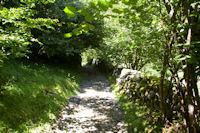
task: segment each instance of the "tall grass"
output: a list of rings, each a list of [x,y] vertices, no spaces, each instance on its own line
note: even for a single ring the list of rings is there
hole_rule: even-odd
[[[62,66],[49,65],[45,65],[41,63],[36,63],[25,61],[9,61],[4,63],[3,67],[1,69],[1,76],[4,80],[7,79],[7,83],[1,88],[5,89],[0,95],[0,132],[30,132],[38,130],[42,130],[46,132],[49,132],[44,130],[50,130],[50,125],[55,121],[60,109],[67,103],[67,98],[75,94],[79,85],[82,76],[80,70],[73,70],[66,68]]]

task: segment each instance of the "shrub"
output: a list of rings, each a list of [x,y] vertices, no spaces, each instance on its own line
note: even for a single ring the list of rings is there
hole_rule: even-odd
[[[128,74],[123,76],[123,80],[120,82],[118,92],[119,90],[120,94],[128,96],[128,97],[130,100],[139,102],[139,104],[147,103],[146,104],[146,105],[152,108],[157,108],[159,104],[159,78],[155,76],[149,76],[142,74],[142,75],[138,77],[134,77]]]

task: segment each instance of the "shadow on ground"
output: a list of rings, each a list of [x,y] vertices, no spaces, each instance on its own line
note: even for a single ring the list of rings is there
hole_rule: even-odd
[[[55,132],[61,132],[59,131],[70,132],[90,133],[109,132],[121,132],[126,133],[126,126],[123,120],[122,119],[123,114],[118,105],[114,95],[111,91],[108,80],[102,74],[91,69],[87,70],[85,70],[85,79],[82,83],[80,89],[80,91],[78,95],[70,98],[69,100],[69,104],[62,110],[60,118],[55,125]]]
[[[151,110],[147,108],[145,104],[144,105],[140,105],[136,102],[130,101],[131,100],[124,96],[121,96],[119,99],[120,106],[124,113],[124,116],[123,116],[126,121],[127,125],[127,129],[129,133],[139,133],[154,132],[152,133],[162,132],[161,124],[162,124],[159,120],[157,116],[160,114],[158,110],[158,112],[151,112]]]
[[[9,82],[4,86],[5,90],[0,96],[0,132],[18,131],[21,132],[38,125],[38,123],[44,123],[49,122],[54,119],[56,115],[58,115],[59,110],[66,102],[66,98],[74,94],[78,87],[76,78],[79,79],[76,75],[69,71],[67,71],[58,67],[45,65],[35,63],[25,62],[27,63],[17,62],[11,62],[5,63],[5,67],[7,70],[6,74],[10,73],[9,78]]]

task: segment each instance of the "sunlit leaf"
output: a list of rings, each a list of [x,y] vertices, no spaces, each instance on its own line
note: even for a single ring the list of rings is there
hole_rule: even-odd
[[[122,14],[124,10],[122,9],[113,9],[112,11],[115,13],[121,14],[121,12]]]
[[[82,34],[82,30],[79,28],[77,28],[73,30],[72,33],[77,36]]]
[[[71,38],[72,37],[72,33],[67,33],[63,36],[66,38]]]
[[[103,10],[103,11],[107,11],[109,7],[109,2],[108,2],[105,0],[99,0],[98,2],[99,8]]]
[[[67,15],[69,17],[74,17],[75,15],[75,13],[73,13],[77,10],[73,7],[66,7],[65,6],[64,11]]]

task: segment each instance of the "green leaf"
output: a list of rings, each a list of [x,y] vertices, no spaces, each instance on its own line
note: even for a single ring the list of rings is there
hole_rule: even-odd
[[[190,14],[189,17],[193,17],[197,15],[194,14]]]
[[[130,44],[132,45],[130,46],[133,46],[137,44],[134,42]]]
[[[108,2],[105,0],[99,0],[98,2],[99,8],[103,10],[103,11],[107,11],[109,7],[109,2]]]
[[[85,21],[88,22],[92,22],[94,20],[94,16],[93,18],[92,14],[88,13],[90,12],[85,10],[80,10],[77,12],[81,14],[85,17]]]
[[[190,55],[186,55],[182,57],[177,60],[180,61],[186,60],[191,58],[191,56]]]
[[[88,13],[85,15],[85,21],[88,22],[92,22],[94,19],[92,15]]]
[[[200,41],[195,41],[190,44],[200,44]]]
[[[88,24],[89,30],[95,30],[95,26],[89,24],[89,26]]]
[[[73,7],[66,7],[65,6],[64,11],[67,15],[69,17],[74,17],[75,15],[75,13],[73,13],[77,10]]]
[[[82,34],[82,30],[79,28],[77,28],[73,30],[72,33],[77,36]]]
[[[66,38],[71,38],[72,37],[72,33],[67,33],[63,36]]]
[[[130,1],[128,0],[123,0],[124,3],[128,3]]]
[[[33,38],[32,37],[31,41],[36,42],[40,45],[42,45],[44,44],[37,39]],[[26,43],[28,43],[27,41]]]
[[[122,14],[124,10],[122,9],[113,9],[112,11],[115,13],[121,14],[121,12]]]
[[[97,7],[97,2],[91,2],[90,5],[91,8],[96,9]]]

